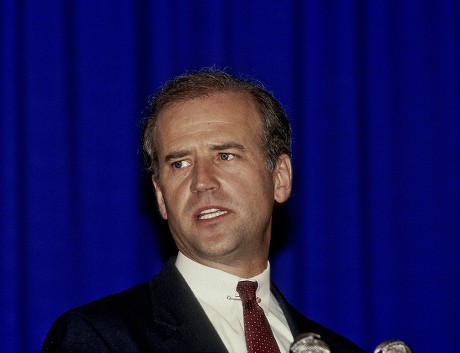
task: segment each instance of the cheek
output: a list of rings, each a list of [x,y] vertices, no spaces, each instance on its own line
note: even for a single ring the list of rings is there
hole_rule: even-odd
[[[181,197],[185,193],[180,188],[180,186],[174,184],[171,180],[171,178],[164,178],[164,175],[161,175],[161,181],[162,179],[161,187],[155,187],[156,195],[161,216],[165,219],[171,219],[174,215],[174,213],[180,212],[183,201]]]
[[[168,187],[164,189],[163,195],[164,197],[164,206],[165,210],[169,215],[170,218],[175,214],[179,216],[183,213],[187,200],[187,191],[182,188],[178,187],[173,187],[169,184]]]
[[[250,199],[253,206],[257,209],[259,206],[262,207],[266,205],[271,205],[274,201],[274,184],[271,175],[265,171],[259,171],[258,173],[254,172],[247,174],[245,178],[239,179],[238,185],[234,185],[243,199]]]

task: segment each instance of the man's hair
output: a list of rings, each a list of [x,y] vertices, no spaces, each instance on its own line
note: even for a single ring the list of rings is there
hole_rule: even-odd
[[[149,100],[145,115],[143,138],[142,143],[145,168],[152,173],[155,180],[159,181],[159,164],[155,134],[157,122],[162,112],[171,105],[193,99],[209,96],[215,93],[223,93],[230,92],[247,94],[254,100],[260,115],[262,124],[261,145],[264,151],[268,169],[273,171],[280,155],[285,154],[291,155],[291,131],[286,112],[272,94],[266,90],[260,82],[244,78],[238,78],[218,69],[204,69],[199,71],[193,71],[177,77],[167,83]]]

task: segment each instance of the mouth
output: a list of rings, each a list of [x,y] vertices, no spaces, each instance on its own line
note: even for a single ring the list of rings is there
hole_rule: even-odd
[[[228,213],[228,211],[216,208],[209,208],[211,209],[206,209],[200,212],[197,217],[199,221],[200,220],[207,220],[215,218],[223,215]]]

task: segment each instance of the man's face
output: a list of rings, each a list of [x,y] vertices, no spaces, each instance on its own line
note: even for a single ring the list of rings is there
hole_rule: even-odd
[[[282,155],[273,173],[268,170],[260,138],[262,124],[255,104],[248,95],[241,93],[217,93],[209,96],[186,101],[167,107],[160,116],[155,132],[159,161],[159,185],[155,184],[156,194],[161,215],[168,220],[170,229],[178,249],[190,258],[200,263],[241,275],[241,269],[256,267],[259,272],[265,268],[267,259],[270,240],[272,212],[274,201],[284,202],[290,194],[291,166],[288,155]]]

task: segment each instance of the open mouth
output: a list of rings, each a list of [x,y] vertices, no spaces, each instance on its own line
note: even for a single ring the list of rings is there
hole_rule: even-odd
[[[215,208],[211,208],[203,211],[198,215],[198,219],[201,220],[206,220],[218,217],[228,213],[228,211],[223,210]]]

